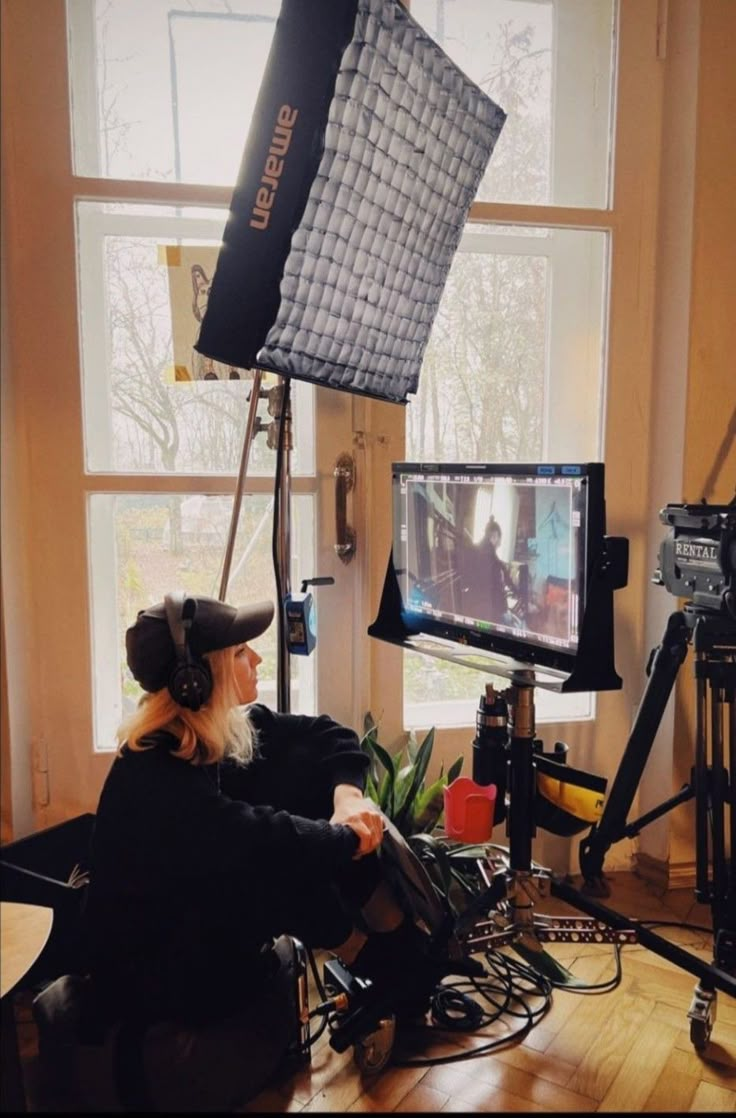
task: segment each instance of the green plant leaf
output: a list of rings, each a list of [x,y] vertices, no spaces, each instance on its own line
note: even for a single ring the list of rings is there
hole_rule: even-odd
[[[375,750],[375,746],[378,742],[378,726],[369,710],[364,717],[364,732],[359,744],[362,750],[368,754],[371,764],[371,772],[376,786],[380,780],[379,763]]]
[[[385,773],[378,786],[379,790],[379,803],[382,809],[389,819],[393,819],[394,809],[394,787],[396,776],[397,761],[381,746],[376,741],[373,745],[376,755],[384,769]]]
[[[401,768],[396,775],[394,784],[393,821],[400,831],[401,830],[400,819],[403,813],[404,806],[409,802],[407,798],[410,792],[415,771],[415,766],[410,763]]]
[[[409,760],[413,763],[416,759],[419,746],[414,731],[410,730],[408,735],[406,749]]]
[[[376,743],[370,735],[366,735],[360,742],[361,748],[367,755],[370,761],[369,769],[374,785],[378,785],[381,778],[381,763],[375,748]]]
[[[396,824],[399,830],[403,832],[409,821],[414,815],[414,802],[423,787],[426,773],[433,749],[435,734],[433,727],[425,737],[418,751],[411,782],[401,803],[396,810],[399,812]],[[410,830],[414,828],[412,823]]]
[[[411,827],[413,833],[431,833],[442,813],[444,805],[443,790],[446,784],[445,777],[439,777],[434,783],[420,793],[415,802]]]
[[[373,748],[377,756],[387,773],[391,774],[392,779],[395,777],[398,765],[397,760],[392,757],[385,748],[383,748],[377,741],[373,743]]]
[[[377,802],[382,812],[389,816],[388,801],[391,791],[392,785],[390,775],[385,772],[377,787]]]
[[[375,737],[377,737],[378,730],[378,726],[370,711],[367,711],[364,717],[364,737],[371,733]]]
[[[373,750],[377,741],[377,736],[375,731],[371,730],[363,736],[363,737],[360,741],[360,747],[370,752]]]
[[[370,772],[368,772],[366,776],[365,791],[365,796],[370,799],[380,807],[380,799],[378,790]]]
[[[450,784],[459,776],[463,766],[464,759],[461,754],[455,761],[448,771],[447,780],[448,785]]]

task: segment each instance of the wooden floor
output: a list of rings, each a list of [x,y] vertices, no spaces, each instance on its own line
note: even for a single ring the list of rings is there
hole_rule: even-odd
[[[361,1077],[350,1051],[338,1055],[322,1036],[313,1049],[311,1064],[264,1091],[245,1110],[250,1113],[317,1112],[565,1112],[731,1112],[736,1110],[736,1000],[718,994],[717,1018],[708,1050],[700,1056],[690,1042],[687,1013],[696,982],[692,975],[637,944],[622,950],[623,978],[616,991],[600,995],[555,990],[550,1011],[520,1042],[513,1042],[491,1055],[432,1067],[389,1067],[375,1077]],[[710,925],[710,909],[695,903],[691,890],[671,891],[664,895],[628,872],[614,875],[609,907],[636,918]],[[556,957],[584,983],[603,982],[615,972],[611,946],[566,944],[550,948]],[[444,1056],[478,1047],[518,1027],[516,1022],[503,1020],[483,1034],[433,1034],[414,1056]],[[30,1107],[32,1110],[35,1051],[32,1021],[20,1005],[19,1029]],[[685,928],[662,928],[657,931],[709,961],[712,957],[708,935]],[[571,912],[558,903],[548,902],[544,911]]]

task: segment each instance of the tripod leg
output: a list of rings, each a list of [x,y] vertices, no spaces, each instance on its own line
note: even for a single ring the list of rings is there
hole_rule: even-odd
[[[736,800],[734,781],[736,774],[736,705],[734,701],[736,693],[736,670],[734,663],[721,663],[721,677],[712,685],[713,773],[713,799],[721,802],[721,839],[722,849],[719,854],[715,832],[713,844],[714,874],[711,906],[713,917],[714,939],[714,957],[717,965],[736,973],[736,893],[734,860],[733,853],[736,849]],[[727,850],[725,840],[725,812],[728,804],[728,831],[730,843]],[[722,764],[728,743],[728,769]]]
[[[599,890],[603,887],[602,874],[604,858],[611,845],[622,837],[629,812],[679,669],[686,656],[690,635],[684,614],[678,611],[670,615],[661,644],[656,649],[651,660],[649,677],[639,708],[600,821],[580,844],[579,855],[581,871],[587,885]]]
[[[706,741],[707,707],[707,690],[705,677],[698,675],[696,670],[696,725],[695,762],[693,771],[695,796],[696,870],[696,897],[700,903],[710,903],[711,895],[709,869],[709,830],[708,807],[709,790],[708,763]]]
[[[727,798],[726,775],[723,763],[724,758],[723,725],[723,709],[721,699],[721,689],[716,685],[711,685],[711,763],[712,767],[711,786],[711,803],[713,858],[713,885],[715,896],[720,901],[726,894],[726,859],[724,817],[725,803]]]
[[[732,906],[736,901],[736,848],[736,691],[731,689],[728,699],[729,751],[729,811],[730,833],[730,849],[733,853],[729,860],[729,892]]]

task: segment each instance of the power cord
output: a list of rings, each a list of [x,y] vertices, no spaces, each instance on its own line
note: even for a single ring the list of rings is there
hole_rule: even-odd
[[[714,928],[685,922],[650,920],[640,920],[637,922],[643,926],[654,928],[659,927],[667,927],[690,930],[705,933],[712,936]]]
[[[621,944],[613,944],[615,971],[612,977],[602,982],[572,986],[551,979],[501,950],[484,952],[486,972],[482,978],[467,978],[441,982],[435,989],[429,1001],[434,1024],[415,1024],[411,1032],[427,1035],[463,1032],[475,1033],[502,1019],[519,1018],[519,1028],[474,1049],[439,1057],[392,1058],[391,1065],[399,1067],[428,1067],[475,1059],[520,1041],[551,1009],[553,990],[563,989],[570,993],[585,995],[600,995],[611,992],[620,985],[622,978]],[[310,1048],[327,1029],[339,1028],[339,1014],[345,1007],[343,994],[330,999],[323,985],[312,951],[307,949],[311,969],[321,1002],[310,1014],[310,1020],[320,1015],[323,1019],[319,1029],[310,1039]],[[647,920],[639,923],[652,927],[674,927],[712,934],[712,928],[684,922]]]
[[[585,986],[568,987],[561,983],[557,983],[502,951],[489,951],[485,953],[486,974],[481,978],[466,978],[443,982],[436,987],[429,1001],[434,1024],[417,1024],[411,1027],[414,1034],[435,1035],[461,1032],[475,1033],[502,1019],[519,1018],[519,1027],[474,1049],[440,1057],[392,1058],[391,1065],[402,1067],[427,1067],[474,1059],[518,1042],[544,1017],[551,1007],[553,990],[558,987],[572,993],[593,995],[610,992],[621,983],[621,945],[614,945],[615,973],[610,980]],[[310,1048],[327,1029],[331,1031],[339,1027],[339,1014],[346,1006],[341,1000],[344,994],[330,999],[323,985],[312,951],[307,949],[311,969],[321,1003],[310,1012],[310,1020],[319,1016],[323,1019],[320,1027],[310,1038]]]
[[[431,1002],[433,1016],[437,1024],[417,1026],[415,1031],[427,1034],[446,1034],[453,1031],[476,1032],[503,1018],[514,1017],[522,1019],[520,1027],[505,1035],[473,1049],[440,1057],[392,1059],[392,1065],[399,1067],[426,1067],[475,1059],[519,1041],[546,1015],[552,1005],[552,986],[547,978],[501,952],[485,954],[488,970],[483,979],[466,979],[442,984],[436,989]],[[489,1005],[487,1010],[478,999],[483,1000]],[[476,997],[470,997],[470,989]]]
[[[562,982],[551,982],[552,986],[557,989],[563,989],[570,993],[581,994],[601,994],[611,992],[620,985],[622,978],[622,970],[621,955],[622,945],[614,943],[615,974],[611,979],[598,983],[569,986]]]
[[[310,1049],[322,1035],[329,1026],[331,1018],[338,1009],[338,999],[329,999],[321,979],[311,948],[306,947],[307,954],[314,981],[320,997],[320,1004],[308,1014],[310,1021],[319,1015],[323,1018],[320,1027],[314,1034],[310,1034],[309,1045]]]

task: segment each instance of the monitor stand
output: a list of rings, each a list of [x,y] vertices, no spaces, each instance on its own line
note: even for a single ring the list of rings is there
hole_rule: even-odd
[[[556,986],[583,986],[541,946],[546,943],[640,944],[699,978],[690,1012],[692,1036],[701,1041],[710,1035],[717,989],[736,997],[736,977],[716,964],[710,964],[658,935],[649,928],[591,899],[563,878],[532,862],[536,781],[534,761],[535,715],[534,703],[535,671],[523,669],[515,673],[506,695],[509,709],[508,732],[509,763],[508,798],[508,854],[499,853],[503,848],[487,845],[485,857],[477,859],[477,868],[486,887],[460,918],[456,933],[470,953],[510,946]],[[536,913],[538,904],[552,895],[586,915],[564,917]]]

